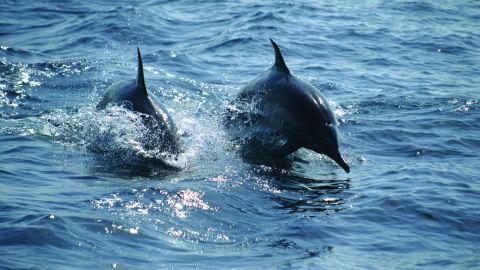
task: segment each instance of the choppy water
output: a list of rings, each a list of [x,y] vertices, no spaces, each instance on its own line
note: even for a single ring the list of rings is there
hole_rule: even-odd
[[[115,1],[111,3],[88,1],[0,1],[0,265],[2,269],[103,269],[211,268],[400,269],[480,269],[480,186],[479,182],[480,118],[480,5],[478,1],[333,1],[277,1],[266,3],[246,1],[216,2],[190,1]],[[222,112],[243,85],[274,63],[269,37],[278,41],[291,72],[318,87],[336,110],[342,142],[340,147],[351,165],[350,174],[313,152],[303,151],[283,169],[248,164],[238,156],[220,124]],[[140,140],[144,132],[137,115],[117,107],[104,113],[93,110],[105,88],[113,82],[136,77],[136,45],[143,50],[147,87],[162,100],[179,128],[185,151],[175,163],[182,171],[165,170],[135,158],[156,154],[143,149]]]

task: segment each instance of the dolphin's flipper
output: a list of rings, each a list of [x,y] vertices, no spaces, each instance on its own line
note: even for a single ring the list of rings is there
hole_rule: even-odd
[[[274,154],[278,155],[279,156],[283,156],[288,155],[298,150],[298,149],[302,147],[295,142],[296,141],[288,140],[284,145],[279,147],[279,148],[273,150]]]
[[[140,51],[140,50],[137,46],[138,60],[138,72],[136,81],[139,86],[141,86],[141,88],[145,95],[148,95],[144,78],[144,73],[142,59]]]
[[[279,48],[277,44],[271,39],[270,40],[275,51],[275,63],[274,65],[277,69],[290,75],[290,72],[284,61],[283,57]]]

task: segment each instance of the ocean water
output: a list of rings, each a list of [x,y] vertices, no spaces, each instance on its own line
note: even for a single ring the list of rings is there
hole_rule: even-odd
[[[480,259],[480,3],[476,1],[167,1],[0,1],[0,269],[219,269],[480,269]],[[277,41],[292,73],[316,86],[328,99],[338,119],[342,153],[352,167],[349,175],[327,158],[303,149],[284,166],[273,167],[242,161],[221,125],[223,111],[242,86],[273,65],[274,55],[268,37]],[[136,46],[142,49],[147,87],[165,104],[177,125],[185,151],[177,160],[171,160],[180,170],[165,169],[139,158],[157,155],[140,143],[145,131],[137,114],[114,106],[103,112],[94,109],[105,89],[115,81],[136,78]]]

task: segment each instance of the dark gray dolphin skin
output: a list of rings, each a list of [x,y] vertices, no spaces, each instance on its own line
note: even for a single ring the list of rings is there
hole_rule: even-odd
[[[349,166],[342,157],[339,151],[339,138],[337,132],[337,123],[333,112],[324,96],[312,85],[292,75],[285,63],[280,50],[276,43],[270,39],[275,52],[275,62],[272,67],[249,83],[241,90],[234,102],[235,108],[229,108],[227,126],[236,127],[240,126],[243,131],[248,133],[248,140],[260,141],[261,146],[268,149],[270,155],[285,156],[294,152],[303,147],[325,155],[333,160],[348,173],[350,170]]]
[[[148,93],[145,82],[143,67],[140,49],[137,47],[138,59],[138,73],[136,79],[118,82],[107,88],[102,100],[97,104],[97,109],[103,109],[109,104],[114,104],[119,106],[123,106],[133,111],[141,113],[144,121],[150,132],[150,136],[155,136],[154,140],[162,144],[155,147],[161,147],[162,151],[168,152],[172,154],[178,154],[180,150],[176,127],[173,121],[167,111],[154,95]]]

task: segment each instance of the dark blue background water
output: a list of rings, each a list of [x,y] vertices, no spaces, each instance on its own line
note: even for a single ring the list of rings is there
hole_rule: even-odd
[[[157,1],[114,1],[107,3],[88,1],[0,1],[0,265],[2,269],[83,269],[222,268],[459,269],[480,268],[480,186],[479,182],[480,118],[480,5],[478,1],[337,1],[330,3],[302,1],[249,2]],[[303,149],[289,168],[283,170],[246,163],[237,155],[220,125],[221,115],[241,87],[274,63],[269,38],[276,39],[292,72],[320,89],[336,110],[342,140],[341,149],[351,165],[350,175],[321,155]],[[116,81],[136,77],[136,45],[143,50],[147,87],[163,101],[179,128],[186,151],[175,164],[184,168],[179,172],[165,171],[153,165],[131,161],[134,155],[151,155],[139,143],[143,131],[135,114],[116,107],[105,113],[93,110],[106,86]]]

